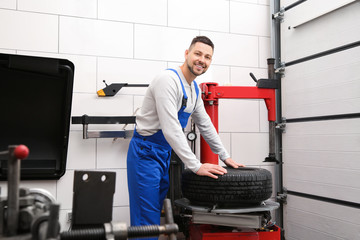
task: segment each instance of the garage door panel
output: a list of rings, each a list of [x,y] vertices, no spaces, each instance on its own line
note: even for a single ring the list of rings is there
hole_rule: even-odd
[[[287,163],[295,165],[303,165],[313,167],[319,167],[326,166],[330,168],[339,168],[356,170],[360,170],[360,165],[359,161],[360,157],[360,152],[347,152],[325,151],[321,151],[287,150],[283,153]]]
[[[325,1],[280,0],[280,6],[284,14],[282,20],[276,19],[280,26],[280,36],[275,34],[274,48],[280,44],[280,51],[275,54],[281,56],[276,70],[281,74],[281,116],[286,124],[281,143],[283,188],[287,196],[283,211],[285,238],[297,240],[308,239],[324,240],[333,239],[360,239],[360,224],[358,218],[360,214],[360,58],[360,1],[344,0]],[[281,14],[273,15],[282,18]],[[277,26],[273,31],[277,33]]]
[[[343,186],[325,184],[307,181],[307,182],[296,180],[289,180],[288,177],[284,176],[284,180],[287,181],[286,189],[289,189],[289,191],[303,193],[326,198],[330,198],[338,200],[350,202],[359,204],[359,198],[360,190],[356,188],[345,187]]]
[[[336,84],[307,90],[298,89],[292,92],[291,91],[292,98],[289,98],[286,104],[289,105],[310,105],[314,102],[321,104],[322,103],[328,103],[330,104],[336,101],[349,101],[353,100],[354,102],[359,101],[360,84],[356,81],[352,81],[352,82],[340,84]]]
[[[295,240],[310,239],[323,240],[321,239],[328,240],[343,240],[345,239],[340,237],[336,236],[335,236],[330,233],[321,232],[315,229],[311,228],[301,225],[301,223],[297,222],[291,222],[287,221],[286,224],[286,230],[285,232],[286,240]],[[301,238],[297,237],[295,236],[301,236]]]
[[[289,166],[285,168],[284,180],[288,183],[284,187],[290,191],[302,193],[329,198],[336,199],[344,201],[356,203],[360,203],[359,197],[360,195],[359,178],[358,176],[359,172],[352,171],[341,170],[339,174],[330,175],[336,171],[336,169],[322,169],[317,172],[315,170],[308,172],[299,173],[299,171],[305,171],[309,169],[296,166]],[[349,172],[349,176],[343,177],[345,176],[341,174],[345,174]]]
[[[360,134],[360,120],[355,118],[353,119],[349,119],[329,120],[319,121],[297,122],[289,123],[286,127],[286,133],[284,133],[283,137],[293,136],[300,135],[326,135],[333,134],[331,135],[356,134]]]
[[[314,54],[358,41],[360,38],[360,32],[356,30],[360,28],[359,16],[360,6],[359,1],[344,1],[335,0],[333,1],[307,1],[285,12],[284,16],[284,20],[281,25],[281,58],[283,62],[288,62]],[[330,10],[350,2],[351,3],[334,11]],[[308,20],[312,20],[304,24],[298,25]],[[326,12],[330,13],[317,17]],[[286,5],[281,5],[285,7]]]
[[[286,208],[296,209],[299,211],[310,213],[316,215],[322,216],[325,218],[336,219],[344,223],[354,224],[360,228],[359,215],[360,217],[360,209],[355,209],[351,207],[344,206],[331,203],[318,201],[313,199],[310,199],[302,197],[289,195],[287,199],[291,201],[286,204]]]
[[[346,188],[350,190],[356,191],[360,194],[360,171],[347,169],[342,169],[322,167],[318,167],[298,165],[287,164],[285,169],[286,181],[293,181],[302,182],[308,185],[311,189],[311,184],[315,184],[318,183],[324,186],[328,185],[335,188]],[[287,187],[292,190],[294,190],[287,185]],[[360,199],[355,200],[360,203]]]
[[[283,135],[283,159],[284,185],[288,190],[298,192],[346,201],[360,203],[360,122],[358,118],[350,119],[320,121],[287,123],[286,127],[286,131]]]
[[[343,100],[335,102],[330,102],[311,104],[306,105],[306,104],[299,106],[293,106],[291,110],[290,111],[288,107],[288,118],[300,118],[314,116],[319,116],[336,115],[345,114],[358,113],[360,106],[360,100],[359,102],[357,98],[355,102],[353,98],[353,100]]]
[[[323,135],[321,136],[312,135],[308,136],[302,136],[286,137],[286,142],[283,146],[288,150],[292,149],[295,150],[303,150],[305,151],[310,150],[314,151],[315,150],[320,151],[318,150],[325,151],[342,151],[346,152],[351,151],[360,151],[360,135],[354,135],[356,136],[348,135]]]
[[[358,221],[358,217],[360,214],[360,210],[349,207],[323,202],[305,198],[294,196],[288,196],[288,202],[285,206],[286,217],[285,222],[285,228],[286,240],[288,236],[294,236],[294,239],[314,239],[318,240],[339,239],[358,239],[360,235],[360,225]]]
[[[316,59],[292,66],[286,68],[285,72],[285,76],[282,80],[282,87],[283,91],[282,98],[282,103],[283,115],[287,118],[296,118],[312,116],[319,116],[354,113],[360,113],[360,47],[356,47],[348,50]]]
[[[324,121],[300,122],[286,123],[286,131],[283,135],[283,145],[284,153],[286,152],[295,150],[300,152],[300,150],[308,152],[311,151],[338,152],[347,152],[360,153],[360,123],[359,119],[356,118],[352,119],[330,120]],[[360,168],[360,161],[357,161],[351,168]]]
[[[298,210],[297,209],[289,208],[287,211],[288,215],[291,216],[288,220],[289,222],[305,224],[303,226],[307,227],[307,228],[318,232],[326,236],[330,233],[335,236],[340,237],[344,236],[344,235],[348,236],[352,236],[355,238],[346,238],[349,239],[357,239],[359,235],[356,228],[355,229],[356,225],[344,222],[341,223],[341,228],[338,228],[339,223],[338,219],[328,218],[319,214],[315,214]],[[301,238],[304,239],[312,239],[310,238]]]
[[[354,72],[359,72],[354,70],[358,69],[360,61],[360,46],[347,50],[308,61],[297,64],[286,68],[284,77],[282,78],[283,82],[283,87],[287,91],[305,90],[315,88],[320,88],[326,86],[331,86],[338,83],[344,84],[352,82],[356,82],[359,78],[358,76],[354,76]]]

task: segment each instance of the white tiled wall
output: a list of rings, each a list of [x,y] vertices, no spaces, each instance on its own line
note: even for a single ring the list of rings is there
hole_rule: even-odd
[[[189,43],[184,39],[192,39],[193,36],[199,34],[199,31],[195,30],[178,28],[166,27],[150,26],[146,25],[135,24],[134,40],[135,50],[134,57],[140,59],[153,59],[167,61],[182,61],[184,56],[184,50],[188,47]]]
[[[0,6],[1,8],[12,9],[16,9],[16,0],[4,0],[0,2]]]
[[[201,31],[201,35],[205,35],[210,37],[213,41],[215,45],[213,63],[214,64],[247,67],[259,67],[259,37],[255,36],[226,33],[215,32]]]
[[[113,21],[109,21],[71,17],[67,17],[59,16],[59,52],[64,53],[84,55],[119,57],[132,58],[133,56],[133,24]]]
[[[135,23],[140,23],[148,25],[156,25],[167,26],[167,14],[168,16],[167,7],[167,0],[124,0],[121,1],[117,0],[98,0],[98,18],[101,19],[112,20],[124,22]]]
[[[5,53],[51,57],[69,59],[75,66],[72,112],[72,117],[87,114],[91,116],[129,116],[140,106],[146,89],[136,88],[124,88],[116,96],[109,98],[97,98],[96,91],[104,87],[103,79],[108,83],[149,83],[155,74],[163,69],[180,65],[184,59],[184,52],[189,45],[192,38],[198,35],[206,35],[212,39],[215,44],[213,63],[208,72],[197,79],[197,83],[206,82],[217,82],[221,85],[246,86],[256,86],[248,72],[253,72],[257,78],[267,78],[266,59],[270,56],[269,15],[269,0],[91,0],[2,0],[0,4],[0,52]],[[78,169],[116,171],[116,190],[114,198],[113,219],[129,223],[129,216],[126,168],[126,157],[129,140],[119,139],[82,139],[82,125],[71,125],[66,173],[59,181],[36,181],[22,182],[23,186],[46,189],[53,194],[61,205],[60,219],[63,231],[68,228],[67,213],[71,212],[72,204],[72,191],[74,171]],[[221,138],[234,159],[245,164],[271,168],[261,163],[268,154],[268,127],[266,107],[262,100],[238,100],[220,100],[219,130]],[[89,125],[90,130],[121,130],[123,126],[113,125]],[[6,184],[1,181],[2,195],[6,194]],[[129,125],[127,129],[134,128]]]
[[[10,10],[0,9],[0,23],[1,35],[0,42],[1,48],[48,52],[58,52],[58,41],[59,37],[58,32],[58,16],[52,15],[18,11]]]
[[[71,16],[91,18],[96,18],[97,12],[97,1],[95,0],[50,0],[52,1],[44,0],[30,0],[32,1],[24,0],[17,0],[17,9],[22,11],[26,11],[39,12],[50,14]]]
[[[248,35],[265,36],[270,36],[270,27],[269,29],[270,19],[269,17],[270,13],[267,5],[263,5],[251,4],[247,3],[235,2],[230,2],[230,31],[234,33],[244,34]]]
[[[205,30],[221,32],[229,32],[229,23],[230,25],[229,16],[229,2],[225,1],[213,0],[199,0],[195,1],[191,0],[173,0],[168,2],[168,25],[176,27],[185,28]]]

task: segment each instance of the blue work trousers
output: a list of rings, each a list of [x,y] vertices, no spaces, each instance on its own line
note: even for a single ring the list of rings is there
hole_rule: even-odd
[[[169,171],[171,151],[171,147],[166,141],[161,131],[158,132],[151,136],[145,137],[140,135],[134,129],[134,135],[130,143],[127,159],[127,167],[128,185],[130,205],[131,226],[158,225],[160,224],[160,215],[165,197],[169,188]],[[158,239],[156,238],[148,238],[151,239]]]

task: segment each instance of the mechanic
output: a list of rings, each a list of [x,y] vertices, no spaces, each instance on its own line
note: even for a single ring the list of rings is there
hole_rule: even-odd
[[[223,175],[227,171],[221,165],[206,163],[202,165],[191,150],[183,131],[186,126],[191,115],[201,134],[208,144],[213,152],[219,155],[220,159],[228,166],[237,168],[243,165],[232,160],[223,145],[217,132],[204,108],[204,104],[201,98],[199,87],[194,80],[198,76],[205,73],[208,69],[212,60],[214,45],[210,39],[204,36],[197,36],[192,41],[189,49],[185,51],[185,60],[183,64],[175,69],[167,69],[156,76],[149,86],[145,95],[142,107],[136,118],[136,126],[130,144],[127,157],[127,169],[131,224],[132,226],[160,224],[160,215],[163,203],[169,187],[169,170],[171,150],[175,152],[187,167],[197,174],[217,178],[216,174]]]

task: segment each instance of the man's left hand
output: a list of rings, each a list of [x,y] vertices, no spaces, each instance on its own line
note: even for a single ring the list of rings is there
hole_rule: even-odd
[[[231,158],[227,158],[224,162],[228,167],[238,168],[239,167],[245,167],[245,165],[241,164],[240,164],[236,162],[232,159]]]

